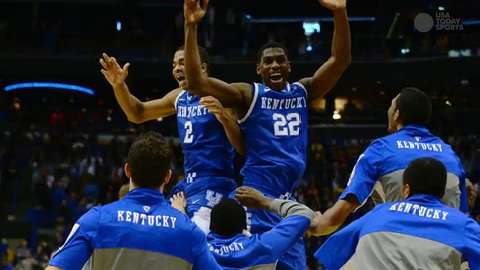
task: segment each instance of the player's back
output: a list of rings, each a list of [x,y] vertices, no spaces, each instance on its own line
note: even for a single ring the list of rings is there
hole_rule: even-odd
[[[351,236],[360,239],[353,255],[347,264],[352,266],[356,269],[429,269],[434,270],[459,269],[464,259],[471,259],[472,250],[478,248],[479,243],[475,243],[476,247],[471,247],[470,235],[477,239],[473,234],[480,232],[478,224],[458,210],[444,205],[435,197],[431,195],[415,195],[404,201],[383,204],[377,207],[359,221],[362,225],[358,235]]]
[[[210,233],[207,238],[209,245],[209,250],[214,256],[217,262],[226,270],[252,269],[271,270],[275,269],[278,258],[273,255],[271,247],[262,244],[257,235],[252,236],[248,236],[241,234],[230,238],[224,237]]]
[[[379,181],[382,186],[386,201],[397,201],[401,199],[402,180],[403,172],[410,162],[421,157],[432,157],[442,162],[448,170],[446,191],[443,200],[447,205],[458,208],[465,210],[466,203],[463,197],[461,200],[461,192],[464,188],[464,174],[462,166],[457,156],[449,145],[444,142],[438,137],[431,134],[425,127],[414,125],[408,125],[397,132],[377,140],[372,143],[380,153],[383,160],[379,161],[380,165],[378,175],[380,175]]]
[[[78,226],[77,230],[72,230],[72,234],[80,233],[76,237],[88,238],[91,249],[90,265],[92,269],[145,269],[158,269],[191,270],[198,263],[200,255],[208,251],[205,235],[182,213],[171,207],[166,199],[157,191],[149,189],[135,189],[127,194],[122,200],[103,206],[94,208],[81,218],[75,226]],[[67,240],[64,248],[74,249],[75,245]],[[56,259],[54,255],[52,261],[65,259],[64,257]]]
[[[262,84],[255,83],[252,101],[249,109],[246,114],[239,122],[242,129],[247,150],[245,164],[241,172],[244,177],[244,184],[255,188],[274,197],[291,193],[298,184],[305,170],[307,140],[308,136],[308,102],[305,88],[299,82],[290,84],[282,91],[275,91]]]
[[[187,91],[182,91],[178,96],[176,100],[176,110],[179,138],[184,154],[184,169],[186,181],[192,180],[197,177],[209,177],[216,176],[233,178],[234,174],[234,158],[235,152],[228,140],[221,124],[217,120],[214,115],[210,114],[206,108],[199,104],[200,97],[189,94]]]

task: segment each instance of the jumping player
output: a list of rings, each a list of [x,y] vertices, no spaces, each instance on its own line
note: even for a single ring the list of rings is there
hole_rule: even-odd
[[[184,169],[185,179],[180,183],[187,198],[187,213],[192,219],[204,232],[208,233],[210,209],[224,197],[234,190],[236,186],[234,179],[234,151],[228,139],[232,137],[232,144],[238,147],[242,144],[240,137],[240,130],[234,119],[224,110],[217,110],[218,105],[213,97],[206,97],[202,99],[185,91],[186,81],[184,70],[184,51],[182,46],[174,53],[172,75],[178,83],[178,88],[171,91],[161,98],[143,103],[131,94],[125,81],[128,74],[129,62],[121,68],[115,58],[104,53],[100,61],[103,68],[102,73],[113,88],[118,103],[131,122],[139,123],[176,114],[180,141],[184,155]],[[201,53],[202,57],[201,72],[207,73],[208,55],[202,48]]]
[[[208,1],[204,0],[202,6],[195,0],[184,0],[185,30],[185,70],[188,81],[188,91],[198,96],[213,96],[219,99],[224,105],[235,109],[242,129],[246,147],[245,164],[241,172],[244,179],[244,185],[253,187],[272,198],[289,198],[293,191],[297,186],[305,170],[307,143],[308,103],[323,96],[332,89],[351,61],[350,48],[350,33],[345,0],[320,0],[320,4],[333,11],[335,28],[333,36],[332,55],[312,76],[293,83],[288,82],[291,67],[285,47],[277,43],[268,43],[259,50],[257,73],[262,79],[262,83],[235,83],[229,84],[214,78],[209,78],[207,74],[201,72],[201,62],[197,41],[197,28],[206,11]],[[276,269],[306,269],[305,249],[301,239],[299,243],[281,258]],[[281,220],[279,216],[262,210],[251,210],[251,233],[260,233],[270,229]]]

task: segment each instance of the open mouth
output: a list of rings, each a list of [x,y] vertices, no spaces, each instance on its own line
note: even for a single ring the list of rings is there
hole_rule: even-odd
[[[283,77],[281,73],[272,73],[274,74],[270,74],[269,79],[270,77],[271,82],[276,83],[282,82],[283,81]]]

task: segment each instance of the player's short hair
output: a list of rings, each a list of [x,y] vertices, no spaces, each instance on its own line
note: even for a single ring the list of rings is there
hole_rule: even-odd
[[[211,216],[210,229],[213,233],[224,236],[232,236],[240,233],[247,228],[246,223],[246,213],[243,207],[236,201],[232,199],[223,199],[218,204],[214,206],[211,212]]]
[[[171,165],[172,157],[172,151],[169,142],[161,134],[154,132],[147,132],[137,137],[130,147],[127,159],[131,172],[131,177],[133,182],[137,187],[150,188],[158,188],[164,183],[164,179],[168,173]]]
[[[200,46],[198,46],[200,58],[202,63],[209,64],[209,56],[207,51],[204,47]],[[184,45],[183,45],[179,47],[178,47],[176,51],[184,50]]]
[[[269,41],[261,46],[259,50],[257,52],[257,63],[260,63],[263,55],[264,50],[270,48],[279,48],[283,49],[286,55],[288,55],[288,51],[285,45],[279,42],[271,41]]]
[[[396,101],[400,119],[403,125],[416,124],[423,125],[427,125],[430,121],[431,116],[432,112],[432,104],[430,99],[428,95],[420,89],[412,87],[406,87],[401,90],[399,95]]]
[[[447,179],[447,172],[444,164],[436,159],[426,157],[428,158],[420,158],[415,160],[410,163],[404,172],[403,177],[403,183],[410,185],[410,196],[417,194],[427,194],[436,196],[440,198],[444,196]]]

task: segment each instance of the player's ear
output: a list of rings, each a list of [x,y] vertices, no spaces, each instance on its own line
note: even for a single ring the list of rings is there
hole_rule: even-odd
[[[402,195],[403,199],[405,199],[409,197],[410,195],[410,188],[409,184],[404,184],[403,187],[402,191]]]
[[[400,121],[400,112],[398,108],[398,106],[395,110],[394,114],[393,115],[393,120],[397,123],[401,122]]]
[[[171,179],[173,174],[171,169],[169,169],[164,179],[164,181],[163,185],[168,185],[166,184],[170,183]]]
[[[256,71],[257,75],[260,75],[261,73],[261,68],[260,63],[257,63],[256,66]]]
[[[125,163],[124,168],[124,172],[127,178],[130,179],[131,179],[131,169],[128,163],[129,162]]]
[[[201,66],[203,72],[208,73],[208,67],[206,63],[202,63]]]

